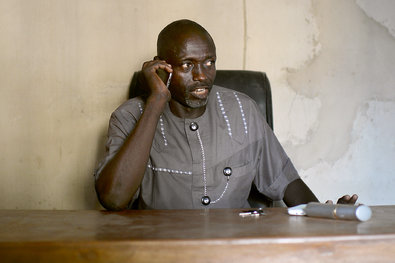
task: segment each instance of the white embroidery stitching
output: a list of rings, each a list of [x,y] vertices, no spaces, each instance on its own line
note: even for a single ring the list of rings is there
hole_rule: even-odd
[[[203,177],[204,189],[204,196],[208,197],[207,190],[207,186],[206,171],[205,154],[203,144],[200,135],[199,130],[196,130],[199,143],[201,148],[202,160]],[[224,195],[228,188],[229,182],[229,176],[227,176],[227,181],[224,189],[220,196],[215,200],[210,202],[211,203],[217,203]]]
[[[248,134],[247,122],[246,121],[245,115],[243,109],[243,107],[239,98],[237,94],[235,93],[237,92],[233,92],[236,99],[239,105],[240,110],[244,126],[245,134]]]
[[[232,137],[232,132],[229,121],[228,116],[226,114],[221,98],[219,93],[218,91],[216,92],[217,96],[217,100],[219,104],[220,109],[226,123],[228,131],[229,136]]]
[[[229,183],[229,179],[228,177],[226,184],[226,185],[223,192],[222,193],[219,197],[219,198],[213,201],[210,202],[212,203],[217,203],[221,198],[222,200],[222,198],[227,190],[228,188]]]
[[[164,141],[164,145],[167,146],[168,144],[168,142],[165,134],[164,123],[162,117],[162,115],[160,115],[160,119],[159,120],[161,133]],[[141,104],[139,101],[138,106],[141,114],[143,114],[143,109]]]
[[[155,167],[150,164],[149,164],[146,166],[154,171],[159,172],[165,172],[178,174],[191,175],[192,175],[192,172],[190,171],[186,171],[176,170],[172,169],[164,168]]]
[[[143,109],[141,104],[139,101],[138,106],[141,114],[143,114]]]
[[[202,167],[203,173],[204,191],[204,196],[207,196],[207,188],[206,171],[205,158],[205,154],[202,142],[200,135],[199,130],[196,130],[197,134],[198,140],[200,144],[202,157]]]
[[[159,121],[160,119],[160,127],[162,136],[164,141],[164,145],[166,146],[168,145],[165,133],[164,127],[164,123],[162,117],[162,116],[161,114]]]

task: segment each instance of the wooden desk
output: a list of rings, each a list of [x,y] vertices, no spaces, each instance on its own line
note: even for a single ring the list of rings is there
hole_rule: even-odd
[[[0,262],[218,262],[373,262],[395,262],[395,206],[372,207],[373,217],[368,222],[345,221],[292,216],[288,216],[285,208],[274,208],[264,209],[267,215],[256,218],[243,218],[238,215],[239,210],[221,209],[217,210],[137,211],[114,212],[98,211],[36,211],[0,210]]]

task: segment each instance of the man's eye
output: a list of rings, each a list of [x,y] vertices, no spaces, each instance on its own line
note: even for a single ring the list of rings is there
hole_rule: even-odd
[[[184,62],[186,63],[182,63],[181,66],[184,70],[189,70],[193,67],[192,63],[188,62]]]
[[[214,60],[210,60],[206,62],[205,65],[208,66],[212,66],[216,63],[215,62]]]

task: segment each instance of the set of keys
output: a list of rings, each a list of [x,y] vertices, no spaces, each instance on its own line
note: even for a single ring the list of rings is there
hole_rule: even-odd
[[[255,209],[251,210],[243,211],[239,213],[239,216],[244,217],[257,217],[265,215],[264,211],[260,208],[259,209]]]

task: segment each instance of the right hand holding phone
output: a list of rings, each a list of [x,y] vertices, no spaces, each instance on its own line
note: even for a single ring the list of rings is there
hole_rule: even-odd
[[[173,72],[171,65],[162,60],[156,59],[155,60],[144,62],[142,69],[142,73],[144,77],[147,88],[149,90],[150,96],[156,95],[164,96],[168,101],[172,97],[166,85],[167,80],[169,76],[169,74]]]

